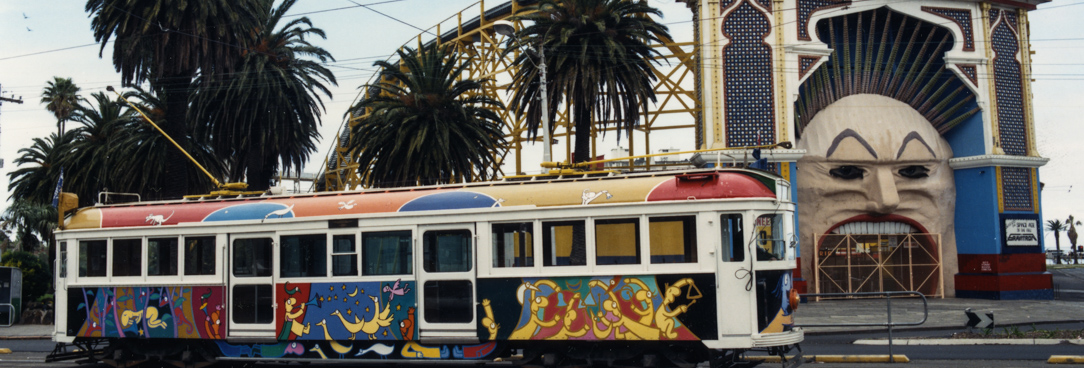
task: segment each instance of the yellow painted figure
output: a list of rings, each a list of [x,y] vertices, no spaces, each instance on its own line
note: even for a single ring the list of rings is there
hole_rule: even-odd
[[[483,300],[483,305],[485,313],[485,317],[481,321],[482,325],[486,328],[489,333],[488,340],[496,340],[497,333],[500,325],[496,323],[493,311],[491,306],[491,302],[488,298]]]
[[[681,288],[688,285],[692,285],[693,281],[688,278],[683,278],[673,285],[670,285],[663,294],[663,301],[655,313],[655,318],[657,325],[664,336],[670,339],[675,339],[678,335],[673,330],[676,323],[674,318],[678,315],[687,311],[690,305],[682,305],[667,311],[668,307],[673,303],[678,295],[681,295]]]
[[[585,324],[580,330],[573,331],[573,327],[575,322],[578,318],[579,313],[581,310],[575,307],[579,302],[580,294],[574,294],[571,301],[568,304],[565,315],[562,329],[553,335],[545,338],[551,340],[566,340],[570,338],[576,338],[584,336],[590,331],[590,327]]]
[[[526,301],[520,301],[523,303],[530,303],[530,314],[528,322],[523,326],[513,331],[509,338],[513,340],[527,340],[532,338],[540,328],[552,327],[558,323],[560,319],[560,315],[555,315],[553,321],[543,321],[539,316],[540,311],[549,306],[549,300],[544,297],[535,295],[540,290],[538,286],[545,285],[551,287],[555,292],[559,292],[560,288],[553,281],[547,280],[539,280],[535,284],[525,283],[520,287],[520,298],[526,290],[530,290],[530,298]]]
[[[283,331],[279,338],[281,340],[286,340],[289,336],[291,334],[298,337],[309,333],[311,324],[301,324],[299,321],[304,314],[307,306],[303,303],[299,304],[295,297],[286,298],[284,305],[285,311],[285,321],[283,327]]]

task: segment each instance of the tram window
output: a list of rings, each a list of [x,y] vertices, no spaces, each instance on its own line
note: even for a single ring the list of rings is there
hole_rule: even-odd
[[[67,262],[67,242],[60,242],[59,245],[59,278],[66,278]]]
[[[272,323],[274,319],[273,294],[271,285],[262,284],[260,285],[237,285],[233,287],[232,305],[232,318],[235,323],[260,324]]]
[[[493,267],[534,267],[533,240],[533,223],[526,222],[524,223],[512,223],[496,224],[492,225],[493,251]]]
[[[400,275],[412,273],[412,231],[388,231],[386,232],[370,232],[362,234],[362,241],[363,275]]]
[[[676,216],[674,217],[653,217],[649,219],[651,263],[655,264],[666,263],[697,263],[695,216]]]
[[[472,270],[472,233],[468,230],[437,230],[425,232],[423,242],[423,264],[425,272],[463,272]]]
[[[104,240],[96,240],[92,241],[80,241],[79,244],[79,277],[102,277],[106,276],[107,248],[107,242]]]
[[[542,224],[544,266],[555,266],[586,265],[586,229],[584,220],[566,221],[544,222]]]
[[[215,259],[215,236],[203,236],[201,237],[185,237],[184,240],[185,247],[184,252],[184,275],[214,275],[216,270]]]
[[[786,246],[782,231],[782,216],[777,214],[763,215],[758,217],[755,224],[756,238],[756,257],[758,261],[782,260],[785,256]]]
[[[327,273],[327,267],[326,234],[314,234],[312,235],[294,235],[281,237],[280,252],[280,277],[325,277]]]
[[[613,264],[640,264],[640,252],[639,221],[638,217],[629,219],[617,219],[595,220],[595,226],[596,264],[602,265]]]
[[[148,276],[173,276],[177,275],[178,258],[177,257],[177,238],[152,238],[148,240]]]
[[[742,218],[741,214],[725,214],[721,216],[720,225],[722,229],[721,241],[723,261],[732,262],[743,262],[745,257],[744,239],[743,235]]]
[[[333,276],[354,276],[358,275],[357,256],[355,242],[355,237],[352,233],[351,235],[334,235],[332,242],[333,246],[332,265]]]
[[[467,323],[473,320],[474,301],[472,281],[462,280],[442,280],[440,281],[426,281],[424,285],[424,314],[426,322],[435,323]]]
[[[142,239],[115,239],[113,242],[112,276],[141,276],[142,266],[142,258],[141,253],[142,243]]]
[[[233,272],[235,276],[244,277],[266,277],[272,275],[271,269],[272,261],[272,240],[269,238],[250,238],[248,239],[240,239],[234,240],[233,247]]]

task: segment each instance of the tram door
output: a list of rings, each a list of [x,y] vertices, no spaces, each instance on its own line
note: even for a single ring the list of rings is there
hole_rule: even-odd
[[[420,257],[416,257],[419,261],[418,286],[421,291],[419,300],[420,310],[419,328],[421,339],[468,338],[476,338],[475,291],[475,242],[474,229],[473,225],[437,226],[420,226],[415,244],[420,246]]]
[[[228,334],[230,338],[275,338],[274,313],[274,293],[273,266],[274,238],[272,233],[261,233],[259,234],[234,234],[229,237],[230,244],[228,248],[229,258],[228,313]]]
[[[720,213],[718,217],[721,231],[717,238],[718,249],[716,259],[718,266],[717,279],[719,298],[719,315],[724,316],[720,324],[720,334],[724,337],[731,335],[749,336],[753,331],[753,327],[756,323],[755,314],[755,288],[748,287],[755,283],[753,279],[752,261],[755,256],[749,240],[753,229],[751,220],[741,213]]]

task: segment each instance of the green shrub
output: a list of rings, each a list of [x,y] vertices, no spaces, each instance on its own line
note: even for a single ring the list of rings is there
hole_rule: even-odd
[[[3,252],[2,259],[0,266],[16,267],[20,269],[22,273],[22,301],[36,301],[46,294],[51,294],[52,290],[50,286],[52,278],[47,262],[30,252],[14,251]]]

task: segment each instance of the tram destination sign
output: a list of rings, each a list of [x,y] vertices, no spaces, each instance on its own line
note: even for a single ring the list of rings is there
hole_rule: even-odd
[[[1005,225],[1004,232],[1007,246],[1039,246],[1039,233],[1038,220],[1034,219],[1004,218]]]

